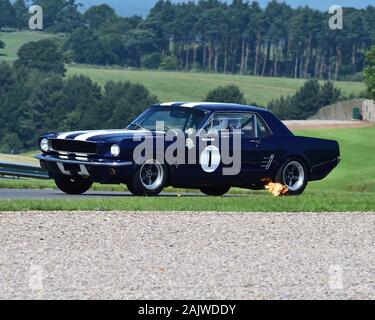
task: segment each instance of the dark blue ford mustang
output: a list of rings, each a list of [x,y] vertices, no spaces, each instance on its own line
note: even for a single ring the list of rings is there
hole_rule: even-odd
[[[197,188],[207,195],[222,195],[228,192],[231,187],[237,187],[256,190],[263,189],[266,184],[271,181],[279,182],[287,186],[289,195],[299,195],[304,191],[309,181],[324,179],[340,162],[340,153],[339,144],[335,141],[295,136],[277,117],[265,109],[235,104],[203,103],[187,103],[178,102],[155,105],[149,108],[129,125],[126,129],[116,130],[84,131],[46,134],[39,139],[40,148],[44,153],[36,157],[63,192],[70,194],[82,194],[90,189],[94,182],[105,184],[126,184],[133,194],[141,196],[156,196],[167,186],[187,188]],[[166,159],[168,150],[182,135],[184,148],[174,149],[170,156],[174,160]],[[152,152],[135,152],[146,139],[151,139]],[[226,145],[229,149],[229,154],[223,155],[225,138],[229,141]],[[184,154],[179,157],[175,154],[178,150]],[[162,129],[157,126],[160,120],[163,124]],[[139,138],[143,133],[145,138]],[[235,161],[240,161],[236,167]],[[191,161],[192,154],[195,161]]]

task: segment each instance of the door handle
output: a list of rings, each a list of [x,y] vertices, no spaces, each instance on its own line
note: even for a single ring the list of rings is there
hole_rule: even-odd
[[[258,139],[253,139],[249,141],[252,143],[260,144],[262,142]]]
[[[215,140],[215,138],[202,138],[202,141],[207,142],[214,142]]]

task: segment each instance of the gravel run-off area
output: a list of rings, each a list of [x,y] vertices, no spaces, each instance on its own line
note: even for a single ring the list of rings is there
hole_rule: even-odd
[[[12,213],[2,212],[0,218],[0,299],[234,299],[375,299],[375,213],[215,213],[193,212],[28,212]]]

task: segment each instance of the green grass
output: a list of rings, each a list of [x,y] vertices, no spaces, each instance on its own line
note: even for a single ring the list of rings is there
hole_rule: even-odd
[[[169,197],[147,198],[131,197],[115,198],[68,200],[0,200],[0,211],[102,211],[207,211],[230,212],[351,212],[355,211],[368,212],[375,210],[375,198],[373,194],[358,194],[354,197],[352,193],[331,194],[329,193],[309,193],[299,197],[291,197],[275,198],[265,193],[239,197],[226,197],[218,198],[208,197],[202,198],[198,197]]]
[[[0,38],[6,45],[5,49],[0,49],[0,61],[13,61],[17,59],[17,52],[21,46],[28,42],[41,40],[46,38],[57,37],[45,32],[22,31],[20,32],[10,32],[8,33],[4,32],[0,32]]]
[[[23,154],[19,155],[3,154],[0,153],[0,161],[5,162],[22,163],[24,164],[37,165],[39,164],[38,160],[34,159],[33,156],[38,152],[30,152],[28,153]]]
[[[53,189],[56,190],[57,188],[53,180],[49,180],[27,179],[0,179],[0,189],[28,189],[49,190]],[[106,185],[94,184],[91,190],[98,191],[118,191],[120,192],[126,190],[125,186],[115,185]]]
[[[375,192],[375,125],[374,127],[345,129],[330,129],[308,130],[297,132],[301,135],[337,140],[340,144],[342,160],[341,164],[324,180],[311,183],[308,190],[317,191],[339,191],[370,192]]]
[[[0,193],[2,189],[17,189],[30,190],[34,189],[39,190],[58,190],[53,180],[24,179],[0,179]],[[121,192],[128,192],[126,185],[104,185],[95,183],[92,187],[90,191],[98,191]],[[166,192],[173,192],[177,193],[186,192],[192,192],[192,190],[184,189],[178,189],[171,187],[169,187],[164,190]],[[232,194],[246,194],[250,192],[244,189],[233,188],[231,191]]]
[[[122,69],[104,68],[81,66],[68,66],[67,76],[84,74],[89,77],[102,86],[108,81],[130,81],[143,84],[149,89],[151,93],[158,96],[160,100],[164,102],[171,101],[203,101],[209,91],[219,86],[234,84],[238,85],[243,92],[248,103],[255,103],[265,106],[273,99],[277,99],[284,95],[292,95],[304,84],[305,80],[285,78],[273,78],[233,75],[216,74],[185,72],[171,72]],[[365,90],[364,84],[357,82],[335,82],[336,86],[341,89],[344,95],[358,94]]]

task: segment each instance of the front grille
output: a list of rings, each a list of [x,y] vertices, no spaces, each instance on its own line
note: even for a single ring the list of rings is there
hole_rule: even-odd
[[[80,141],[76,140],[68,140],[52,139],[51,142],[51,147],[53,151],[57,151],[70,153],[87,154],[97,154],[97,144],[93,142]]]

